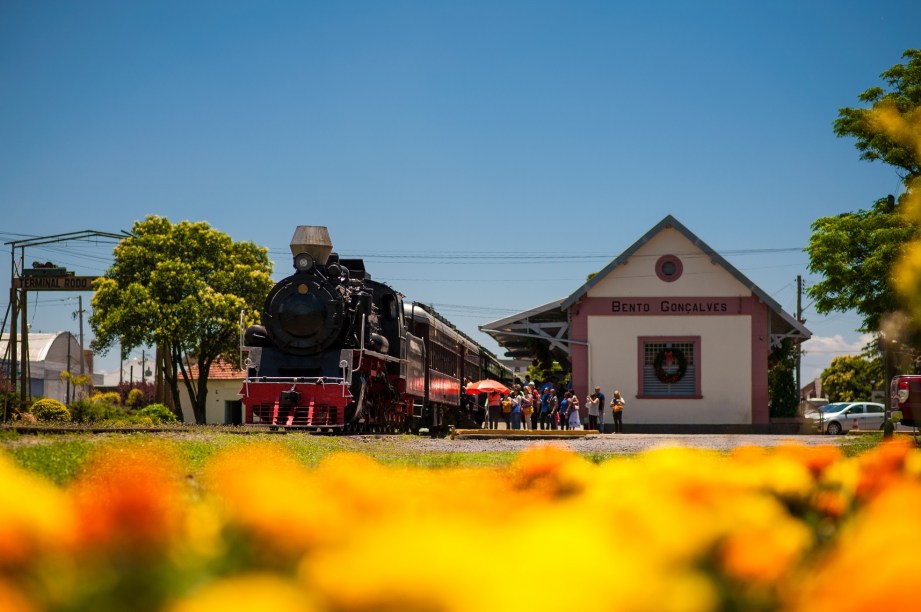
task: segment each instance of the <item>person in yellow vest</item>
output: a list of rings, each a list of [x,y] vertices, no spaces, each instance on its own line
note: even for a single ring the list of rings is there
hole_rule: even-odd
[[[623,399],[619,390],[615,390],[613,393],[613,397],[611,403],[614,419],[614,433],[623,433],[623,429],[622,418],[625,402]]]
[[[521,411],[521,428],[525,430],[530,429],[531,416],[534,410],[532,397],[527,386],[526,386],[519,399]]]

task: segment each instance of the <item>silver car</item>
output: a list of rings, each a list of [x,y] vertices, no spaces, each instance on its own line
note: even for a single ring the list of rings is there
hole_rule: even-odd
[[[858,428],[862,430],[877,430],[882,428],[885,416],[885,407],[882,403],[862,402],[838,402],[823,406],[805,415],[807,422],[811,422],[812,426],[815,431],[836,435],[844,433],[852,429]]]

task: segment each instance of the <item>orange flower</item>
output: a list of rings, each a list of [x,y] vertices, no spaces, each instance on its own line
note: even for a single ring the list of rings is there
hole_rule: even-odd
[[[810,446],[795,444],[784,444],[776,447],[774,452],[779,456],[784,456],[795,460],[809,469],[813,476],[817,478],[830,466],[841,460],[843,455],[840,447],[829,445]]]
[[[24,594],[11,584],[0,577],[0,610],[7,612],[35,612],[38,608],[32,604]]]
[[[183,476],[174,457],[162,447],[151,445],[126,445],[105,448],[91,460],[86,471],[70,488],[76,509],[75,513],[79,540],[83,547],[122,547],[139,555],[166,546],[172,539],[181,538],[180,528],[185,510],[185,492],[182,484]]]
[[[914,451],[910,442],[900,438],[894,438],[884,442],[858,458],[860,474],[855,495],[858,499],[863,500],[871,498],[891,485],[896,481],[904,477],[904,470],[907,458]]]
[[[553,445],[536,445],[522,452],[509,469],[513,486],[519,489],[534,490],[551,497],[558,497],[582,491],[587,483],[590,465],[576,453]]]
[[[822,515],[829,518],[838,519],[844,516],[850,506],[850,498],[839,490],[826,489],[816,492],[811,503],[812,508]]]
[[[842,530],[823,562],[804,571],[795,589],[789,609],[804,612],[858,612],[868,610],[915,610],[919,608],[917,592],[912,588],[917,560],[917,552],[921,547],[921,519],[914,509],[921,508],[921,485],[914,482],[899,481],[881,492]]]

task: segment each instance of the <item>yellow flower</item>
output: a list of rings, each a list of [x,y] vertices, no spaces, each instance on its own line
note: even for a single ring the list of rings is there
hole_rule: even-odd
[[[764,496],[750,496],[736,510],[733,524],[728,526],[728,533],[720,543],[718,554],[724,571],[736,580],[767,584],[774,583],[795,567],[814,543],[812,533],[805,524],[790,517],[783,506],[775,500]]]
[[[259,544],[289,555],[298,555],[317,543],[337,536],[347,524],[333,501],[326,494],[321,482],[287,452],[273,444],[251,444],[225,451],[214,458],[206,466],[203,480],[209,495],[229,524],[256,538]]]
[[[314,603],[312,597],[298,585],[275,575],[262,573],[256,573],[216,581],[205,586],[197,592],[168,606],[167,612],[251,612],[257,610],[261,612],[311,612],[318,609]]]
[[[708,580],[690,568],[673,568],[659,562],[654,550],[643,556],[622,553],[586,531],[587,522],[577,514],[578,505],[566,502],[544,506],[521,508],[520,514],[494,517],[489,520],[459,519],[447,521],[436,515],[414,519],[406,518],[385,524],[362,525],[340,544],[306,557],[299,572],[306,588],[314,592],[325,608],[339,611],[384,610],[422,611],[521,610],[533,611],[594,609],[698,612],[713,609],[717,594]]]
[[[18,467],[5,455],[0,452],[0,570],[26,563],[38,554],[72,542],[74,525],[72,508],[68,498],[54,485]]]

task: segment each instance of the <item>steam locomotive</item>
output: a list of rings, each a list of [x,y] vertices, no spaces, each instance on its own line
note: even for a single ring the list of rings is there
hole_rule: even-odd
[[[461,332],[429,306],[403,300],[403,295],[385,284],[371,279],[361,259],[340,259],[333,249],[326,226],[298,226],[291,243],[295,273],[277,283],[266,297],[260,324],[245,329],[242,346],[248,351],[242,397],[245,425],[346,432],[415,433],[426,430],[433,435],[443,435],[452,427],[473,427],[473,411],[462,389],[463,380],[489,378],[509,383],[512,374],[492,353]]]

